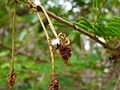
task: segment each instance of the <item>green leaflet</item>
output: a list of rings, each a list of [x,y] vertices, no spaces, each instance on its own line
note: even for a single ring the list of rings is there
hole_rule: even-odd
[[[29,1],[27,0],[21,0],[26,3]]]
[[[108,24],[108,26],[117,27],[115,28],[120,28],[120,23],[112,22]]]
[[[101,20],[102,22],[96,24],[92,24],[94,23],[88,21],[86,18],[82,17],[80,20],[82,21],[77,22],[70,20],[68,21],[70,22],[87,31],[90,33],[91,33],[100,37],[107,38],[107,39],[110,38],[110,39],[115,38],[120,38],[120,17],[117,17],[106,19]],[[106,23],[104,23],[105,20]]]
[[[113,17],[112,19],[108,20],[110,19],[107,20],[111,22],[116,22],[120,23],[120,16],[116,17]]]
[[[86,18],[82,18],[86,24],[89,28],[93,29],[92,23],[89,22]]]
[[[94,28],[96,34],[98,34],[98,36],[105,36],[105,29],[103,25],[99,24],[95,24],[94,26],[95,30]]]
[[[84,24],[81,20],[81,22],[74,22],[72,23],[80,27],[81,28],[85,29],[87,32],[89,29],[85,24],[85,22]]]
[[[117,37],[120,37],[120,30],[113,27],[109,27],[111,26],[107,27],[110,28],[108,29],[115,33],[116,38]]]
[[[99,9],[101,4],[101,0],[93,0],[93,4],[95,8]]]
[[[89,29],[93,29],[93,27],[92,23],[89,22],[86,18],[82,17],[81,20],[82,21],[76,22],[71,21],[74,22],[72,23],[86,30],[87,31],[89,31]]]
[[[6,0],[6,4],[9,6],[13,6],[11,5],[14,4],[14,0]]]

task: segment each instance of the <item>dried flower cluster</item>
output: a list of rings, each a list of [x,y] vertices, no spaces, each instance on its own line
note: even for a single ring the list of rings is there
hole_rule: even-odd
[[[119,58],[120,56],[120,55],[114,54],[113,55],[108,57],[108,58],[110,62],[111,63],[115,63],[117,58]]]
[[[59,86],[57,78],[54,78],[51,82],[49,86],[49,90],[59,90]]]
[[[13,69],[8,75],[9,79],[8,80],[9,87],[12,88],[15,82],[16,77],[18,73],[13,71]]]
[[[60,54],[62,58],[63,59],[65,64],[67,64],[69,57],[71,57],[71,49],[68,45],[58,44],[57,47],[57,49],[59,49]]]

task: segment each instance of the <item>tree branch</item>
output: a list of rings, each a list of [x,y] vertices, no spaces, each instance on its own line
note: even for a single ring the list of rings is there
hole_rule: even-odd
[[[62,18],[57,16],[53,13],[52,13],[47,10],[46,10],[49,16],[53,18],[59,22],[60,22],[67,25],[68,26],[75,29],[76,30],[82,33],[95,41],[101,45],[105,48],[107,48],[111,50],[118,51],[120,51],[118,48],[112,47],[105,43],[101,41],[94,35],[79,27],[67,21]]]
[[[82,33],[87,36],[101,45],[105,48],[110,49],[108,50],[119,51],[120,53],[120,49],[115,47],[110,46],[107,44],[101,41],[94,35],[79,27],[78,26],[71,23],[58,16],[57,16],[53,13],[47,10],[46,11],[48,15],[56,20],[61,23],[65,24],[70,27],[73,28],[78,31]],[[34,8],[35,10],[43,12],[40,6],[36,6],[36,5],[30,3],[28,4],[23,4],[24,3],[18,0],[15,1],[19,1],[19,4],[22,4],[26,6],[29,8]]]

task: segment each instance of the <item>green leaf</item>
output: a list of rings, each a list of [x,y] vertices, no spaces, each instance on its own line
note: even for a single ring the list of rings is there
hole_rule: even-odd
[[[92,23],[90,23],[87,19],[83,17],[82,19],[85,23],[86,26],[92,29],[93,29]]]
[[[82,20],[81,22],[74,22],[72,23],[80,27],[81,28],[85,29],[87,32],[89,29]]]
[[[27,0],[21,0],[26,3],[29,1]]]
[[[6,50],[8,51],[4,51],[0,52],[0,57],[8,55],[10,52],[11,51]]]
[[[101,0],[93,0],[94,7],[98,9],[99,9],[101,4]]]

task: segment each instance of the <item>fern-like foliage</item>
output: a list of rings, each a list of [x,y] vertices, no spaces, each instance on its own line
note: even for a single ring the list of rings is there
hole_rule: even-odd
[[[101,21],[95,24],[90,22],[85,18],[82,18],[81,21],[78,22],[72,21],[71,22],[76,25],[85,30],[99,37],[101,37],[105,39],[107,38],[108,39],[118,39],[116,40],[120,39],[120,17],[113,17],[115,18],[105,19],[99,20]]]

